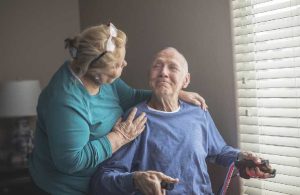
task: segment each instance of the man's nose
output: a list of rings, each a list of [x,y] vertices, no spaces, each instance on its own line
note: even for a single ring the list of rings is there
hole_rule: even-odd
[[[167,77],[168,76],[168,72],[169,72],[167,67],[165,66],[164,65],[161,69],[160,75],[163,77]]]

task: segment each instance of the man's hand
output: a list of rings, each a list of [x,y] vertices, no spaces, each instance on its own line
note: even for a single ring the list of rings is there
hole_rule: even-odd
[[[161,195],[165,194],[165,190],[161,188],[161,182],[163,181],[171,183],[177,183],[180,181],[177,179],[175,179],[164,174],[160,172],[154,171],[136,171],[138,172],[134,172],[133,175],[134,184],[136,188],[137,189],[144,194],[155,195]]]
[[[251,178],[259,178],[264,179],[272,177],[273,176],[269,173],[266,173],[260,170],[259,167],[251,168],[246,167],[246,174]],[[243,151],[244,152],[240,152],[238,158],[240,160],[252,160],[256,165],[260,165],[262,163],[260,158],[254,153],[253,152]],[[271,168],[270,166],[269,168]]]

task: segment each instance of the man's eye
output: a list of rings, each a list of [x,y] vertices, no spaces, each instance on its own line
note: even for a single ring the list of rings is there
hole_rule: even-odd
[[[174,71],[178,71],[179,70],[177,66],[170,66],[170,70]]]
[[[153,67],[154,68],[160,68],[161,66],[161,64],[157,63],[158,64],[154,64]]]

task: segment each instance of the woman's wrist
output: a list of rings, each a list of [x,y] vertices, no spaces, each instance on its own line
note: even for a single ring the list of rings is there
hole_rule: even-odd
[[[111,131],[111,132],[107,134],[107,137],[111,144],[112,152],[113,153],[123,146],[124,145],[126,144],[126,140],[123,135],[118,132],[114,131]]]

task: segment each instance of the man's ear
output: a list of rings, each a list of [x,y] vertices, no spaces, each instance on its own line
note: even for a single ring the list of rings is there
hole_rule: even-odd
[[[151,77],[150,79],[151,73],[151,67],[148,71],[148,84],[151,90],[152,90],[151,85]]]
[[[184,80],[183,84],[183,88],[187,88],[190,82],[190,73],[187,73]]]

